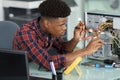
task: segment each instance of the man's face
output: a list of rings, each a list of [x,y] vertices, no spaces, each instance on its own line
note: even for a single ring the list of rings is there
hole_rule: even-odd
[[[49,23],[48,32],[52,34],[54,37],[58,37],[64,35],[66,31],[66,28],[67,18],[56,18],[58,19],[53,19],[49,21]]]

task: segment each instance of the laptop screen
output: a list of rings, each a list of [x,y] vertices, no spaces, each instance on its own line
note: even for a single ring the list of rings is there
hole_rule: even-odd
[[[24,51],[18,51],[12,50],[0,49],[0,80],[29,80],[29,79],[28,64],[26,52]]]

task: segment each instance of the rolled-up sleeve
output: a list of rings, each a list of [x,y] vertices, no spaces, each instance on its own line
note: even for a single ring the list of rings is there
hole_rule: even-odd
[[[65,54],[70,52],[65,49],[64,40],[63,41],[62,37],[59,37],[55,39],[53,45],[53,47],[57,49],[59,52],[60,53]]]

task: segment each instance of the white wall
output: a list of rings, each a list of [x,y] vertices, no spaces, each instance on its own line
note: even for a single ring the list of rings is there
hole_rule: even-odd
[[[90,10],[100,10],[110,12],[120,12],[120,0],[119,1],[118,5],[119,3],[119,7],[116,9],[111,8],[110,6],[113,2],[115,0],[86,0],[85,5],[84,3],[85,9],[85,11]],[[115,5],[116,5],[116,4],[115,3]]]
[[[4,20],[3,11],[3,5],[2,4],[3,0],[0,0],[0,21],[3,21]]]
[[[83,20],[84,20],[84,6],[85,0],[75,0],[75,1],[77,4],[79,8],[79,13],[78,13],[80,18]]]
[[[71,14],[68,18],[68,22],[67,27],[68,25],[67,30],[67,39],[69,40],[73,38],[74,30],[75,27],[78,23],[78,18],[81,18],[83,21],[84,17],[83,15],[84,13],[83,4],[84,0],[75,0],[75,1],[77,4],[77,6],[71,7]],[[77,46],[77,47],[82,48],[84,44],[80,42],[79,42]]]

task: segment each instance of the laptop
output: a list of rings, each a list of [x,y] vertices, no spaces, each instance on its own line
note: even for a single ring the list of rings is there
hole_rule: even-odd
[[[1,49],[0,50],[0,80],[51,80],[51,79],[36,77],[33,76],[29,76],[29,69],[27,55],[26,51],[15,50]]]
[[[4,49],[0,49],[0,80],[29,80],[29,76],[28,65],[27,56],[25,51],[12,50]]]

